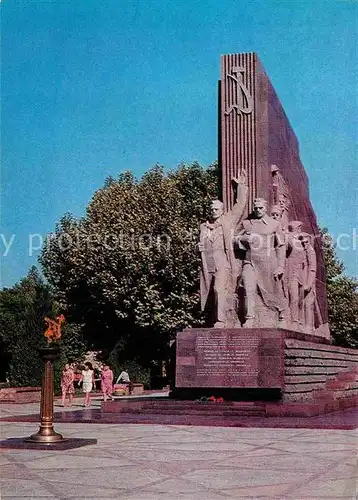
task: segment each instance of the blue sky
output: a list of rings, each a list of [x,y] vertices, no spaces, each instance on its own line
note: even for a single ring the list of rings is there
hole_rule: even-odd
[[[39,252],[29,255],[28,235],[34,233],[46,235],[66,211],[81,216],[92,195],[109,175],[116,176],[126,168],[139,175],[158,162],[171,169],[181,162],[197,160],[205,166],[217,159],[217,81],[220,75],[220,54],[250,51],[257,52],[277,92],[299,140],[301,156],[310,180],[311,197],[320,224],[327,226],[333,235],[348,234],[341,242],[350,249],[339,251],[350,275],[356,274],[357,260],[352,238],[357,230],[357,102],[357,2],[341,0],[312,1],[240,0],[101,0],[3,0],[1,4],[2,44],[2,115],[1,124],[2,146],[2,179],[0,249],[2,271],[0,286],[9,286],[26,274],[30,265],[36,262]],[[6,257],[3,237],[7,241],[16,235]]]

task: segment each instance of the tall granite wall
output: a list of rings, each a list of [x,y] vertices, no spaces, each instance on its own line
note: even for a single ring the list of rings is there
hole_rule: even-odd
[[[277,165],[289,191],[290,205],[288,212],[288,220],[302,220],[303,230],[314,236],[317,265],[316,292],[321,318],[316,318],[316,324],[328,322],[326,295],[324,260],[316,217],[310,201],[307,175],[300,159],[298,141],[273,87],[257,55],[253,53],[223,55],[221,59],[221,80],[219,88],[219,118],[219,156],[222,175],[222,198],[227,209],[232,207],[233,199],[231,184],[231,179],[243,167],[247,172],[249,188],[248,213],[252,208],[254,197],[263,197],[273,204],[273,195],[271,165]]]

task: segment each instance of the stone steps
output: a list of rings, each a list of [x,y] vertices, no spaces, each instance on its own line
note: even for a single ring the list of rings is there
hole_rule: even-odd
[[[163,406],[162,408],[158,407],[136,408],[132,408],[128,407],[121,411],[122,414],[140,414],[144,413],[147,415],[153,415],[157,414],[164,415],[181,415],[204,416],[233,417],[244,416],[264,416],[265,412],[264,408],[260,409],[248,409],[236,410],[234,409],[230,410],[210,409],[192,408],[188,407],[184,408],[167,408]]]
[[[134,399],[116,399],[114,402],[124,407],[128,405],[135,405],[142,408],[163,407],[174,409],[180,407],[186,408],[195,406],[196,407],[211,409],[220,407],[222,409],[243,408],[247,409],[261,407],[262,403],[255,401],[231,401],[215,402],[192,400],[184,400],[168,398],[162,398],[155,400],[149,400],[132,398]]]
[[[355,370],[351,370],[353,371],[342,372],[337,374],[337,378],[338,380],[347,381],[353,381],[358,382],[358,372]]]
[[[327,389],[336,390],[340,390],[349,389],[353,388],[358,387],[358,385],[356,381],[351,381],[341,380],[337,378],[334,380],[328,380],[326,383],[326,387]]]
[[[333,398],[336,399],[342,399],[347,398],[353,396],[357,396],[358,394],[358,388],[356,387],[352,388],[348,388],[340,391],[341,390],[335,390],[333,393]]]
[[[255,402],[225,402],[221,403],[193,401],[173,400],[168,400],[147,401],[133,400],[120,400],[102,403],[102,413],[112,413],[158,415],[158,414],[167,415],[185,415],[230,417],[245,416],[261,416],[265,415],[265,405]]]
[[[116,414],[124,419],[137,419],[155,421],[159,422],[161,417],[165,419],[186,419],[189,424],[195,422],[197,426],[202,421],[210,419],[218,425],[228,422],[236,423],[241,418],[248,419],[252,418],[255,423],[258,418],[283,417],[310,417],[357,406],[358,402],[358,395],[348,391],[349,395],[343,398],[335,399],[331,390],[319,391],[314,401],[268,402],[251,402],[247,404],[239,402],[211,403],[203,403],[194,401],[172,400],[163,400],[142,405],[140,401],[120,400],[102,403],[102,418],[107,419],[114,418]]]
[[[14,403],[21,404],[26,403],[39,402],[41,398],[41,387],[6,387],[0,389],[0,403]]]
[[[300,401],[307,403],[324,402],[331,402],[341,398],[345,399],[355,395],[358,388],[358,350],[325,344],[315,343],[295,339],[285,338],[284,380],[285,384],[283,391],[285,402]]]
[[[322,400],[332,401],[336,399],[342,399],[347,398],[358,395],[358,388],[346,388],[342,390],[331,390],[327,389],[323,390],[313,391],[312,395],[312,399],[315,401]]]

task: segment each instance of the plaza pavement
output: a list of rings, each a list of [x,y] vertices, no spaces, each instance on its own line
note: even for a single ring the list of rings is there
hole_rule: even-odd
[[[7,499],[79,499],[168,500],[267,499],[271,498],[300,500],[357,499],[357,456],[358,430],[350,430],[243,428],[205,427],[172,425],[55,423],[55,429],[66,437],[97,438],[99,444],[65,451],[1,450],[0,461],[0,499]],[[37,424],[21,422],[0,422],[1,439],[27,436],[38,430]],[[37,413],[39,404],[0,404],[0,417]],[[99,407],[101,401],[95,400],[93,405]]]

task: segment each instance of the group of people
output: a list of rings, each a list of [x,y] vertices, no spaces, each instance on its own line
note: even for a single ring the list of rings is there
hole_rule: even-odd
[[[287,194],[278,180],[273,186],[278,188],[273,200],[275,204],[269,212],[267,200],[257,197],[253,203],[253,211],[245,220],[243,216],[247,202],[248,189],[246,181],[246,174],[242,173],[238,178],[233,179],[236,194],[233,208],[225,214],[222,202],[217,200],[212,202],[210,218],[200,227],[200,240],[197,247],[201,255],[201,301],[203,310],[214,310],[214,328],[239,327],[269,327],[274,326],[285,327],[312,332],[314,328],[315,282],[316,276],[316,256],[311,241],[311,235],[302,231],[302,221],[288,221]],[[276,177],[278,169],[274,165],[273,173]],[[240,295],[240,287],[244,293]]]
[[[82,384],[82,389],[85,397],[83,406],[88,407],[91,405],[91,393],[95,386],[95,374],[93,366],[90,362],[86,362],[83,369],[81,370],[78,385]],[[62,372],[61,379],[62,405],[66,406],[66,396],[68,396],[69,402],[69,406],[72,406],[73,400],[73,396],[75,392],[74,384],[75,380],[75,371],[70,364],[67,363],[64,367]],[[114,375],[112,370],[108,364],[104,364],[101,368],[101,374],[100,378],[101,382],[101,391],[103,395],[103,400],[105,401],[113,399],[113,383]],[[117,379],[125,383],[129,383],[129,376],[127,372],[123,371]]]

